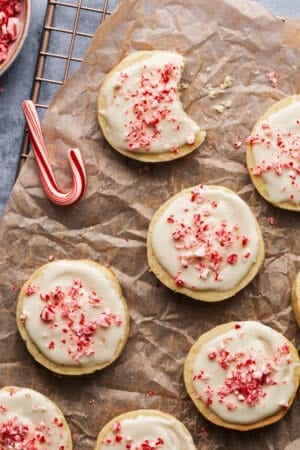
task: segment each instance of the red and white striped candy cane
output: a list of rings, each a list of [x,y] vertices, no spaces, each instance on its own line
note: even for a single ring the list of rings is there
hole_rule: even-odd
[[[28,125],[29,135],[35,156],[42,185],[45,192],[49,199],[55,204],[64,206],[76,203],[82,196],[85,190],[86,184],[86,174],[83,161],[79,149],[68,149],[68,156],[71,168],[72,178],[72,186],[69,192],[64,193],[59,188],[56,182],[50,163],[49,158],[44,141],[38,115],[33,102],[29,100],[25,100],[23,103],[23,109],[27,124]]]

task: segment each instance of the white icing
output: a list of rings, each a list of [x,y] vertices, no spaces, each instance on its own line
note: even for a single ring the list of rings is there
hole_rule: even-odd
[[[193,381],[193,388],[201,400],[218,416],[226,422],[242,424],[249,424],[257,422],[273,415],[282,408],[286,407],[294,392],[294,377],[295,369],[289,349],[286,345],[287,341],[282,335],[269,327],[254,321],[239,322],[240,329],[234,329],[215,338],[203,345],[194,360],[192,370],[196,377]],[[237,383],[233,393],[225,394],[222,400],[222,393],[226,392],[225,381],[231,384],[236,378],[240,362],[240,372],[245,388],[239,388]],[[220,364],[221,360],[228,367],[222,368]],[[225,358],[225,351],[229,351],[229,355]],[[258,385],[251,389],[257,380]],[[217,354],[216,358],[212,352]],[[259,391],[260,395],[256,396]]]
[[[235,287],[246,275],[255,261],[257,256],[259,239],[255,220],[247,204],[235,193],[221,187],[215,188],[206,185],[184,191],[167,205],[161,216],[153,226],[152,238],[151,242],[156,259],[177,283],[184,282],[184,286],[196,290],[211,290],[224,291]],[[188,230],[185,237],[177,240],[171,237],[184,230]],[[222,261],[214,263],[212,253],[221,257]],[[222,223],[226,224],[224,238],[222,238]],[[200,219],[195,223],[194,214],[200,214]],[[193,202],[193,193],[198,194],[198,198]],[[232,257],[231,264],[226,261],[232,255],[237,255]],[[170,216],[174,218],[174,223],[170,223]],[[216,233],[220,235],[216,240]],[[225,241],[226,237],[232,241]],[[185,223],[185,228],[180,225]]]
[[[172,151],[176,152],[179,146],[186,144],[192,145],[199,130],[198,126],[184,111],[180,102],[177,88],[181,75],[184,63],[183,57],[176,53],[160,51],[140,62],[136,62],[123,71],[113,73],[103,89],[103,94],[105,105],[99,112],[106,120],[109,130],[109,140],[115,148],[119,148],[129,151],[141,153],[163,153]],[[168,66],[173,66],[171,73],[167,75],[168,81],[164,82],[162,78],[162,71]]]
[[[81,261],[62,260],[53,262],[44,268],[34,283],[37,287],[37,291],[33,294],[24,296],[21,315],[25,317],[24,324],[31,339],[45,356],[56,363],[71,366],[79,365],[86,366],[103,364],[112,360],[116,354],[119,345],[125,334],[127,318],[125,308],[119,294],[110,279],[94,265]],[[48,303],[40,298],[55,291],[58,285],[66,295],[62,301],[58,301],[54,309],[54,320],[42,320],[40,316],[47,307]],[[79,290],[78,302],[73,301],[69,291],[75,280],[81,280],[82,286]],[[74,323],[71,327],[67,326],[71,319]],[[91,300],[90,295],[97,300]],[[64,312],[68,310],[68,317]]]
[[[108,434],[102,448],[115,448],[121,450],[138,450],[142,448],[141,445],[145,440],[149,440],[153,449],[158,448],[164,450],[173,450],[178,449],[191,450],[195,450],[195,447],[192,438],[175,418],[173,420],[153,415],[140,415],[134,418],[122,419],[121,422],[117,422],[114,424],[119,430]],[[116,436],[122,436],[122,442],[116,442]],[[162,439],[160,445],[155,446],[159,438]],[[126,445],[131,445],[131,447],[126,447]],[[107,440],[111,441],[109,444]]]
[[[252,151],[256,166],[253,173],[262,176],[271,201],[276,203],[290,201],[298,204],[300,200],[300,101],[295,101],[286,107],[270,115],[267,120],[261,121],[256,129],[256,133],[259,138],[252,146]]]
[[[68,450],[72,448],[68,441],[69,437],[69,433],[65,426],[61,426],[63,418],[54,405],[50,400],[34,390],[22,388],[11,388],[10,391],[0,390],[0,445],[1,449],[38,450],[42,449],[61,450]],[[21,437],[20,442],[18,435],[18,430]],[[15,430],[12,429],[16,426]]]

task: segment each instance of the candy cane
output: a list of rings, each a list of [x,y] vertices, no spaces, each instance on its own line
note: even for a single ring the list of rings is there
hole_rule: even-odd
[[[51,201],[58,205],[71,205],[78,201],[82,196],[85,190],[86,184],[86,175],[83,161],[79,149],[68,149],[68,158],[70,163],[72,176],[72,186],[69,192],[64,193],[59,188],[56,182],[49,160],[49,158],[44,141],[38,115],[35,107],[32,101],[26,99],[23,103],[23,110],[28,125],[29,135],[35,156],[40,177],[43,188],[46,194]]]

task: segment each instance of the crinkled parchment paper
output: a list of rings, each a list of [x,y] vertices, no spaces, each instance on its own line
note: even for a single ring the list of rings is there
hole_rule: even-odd
[[[300,82],[300,22],[272,17],[258,4],[242,0],[130,0],[122,2],[118,9],[97,31],[80,68],[55,97],[43,121],[44,134],[59,184],[67,188],[71,181],[65,152],[72,146],[81,147],[89,180],[85,198],[73,207],[58,207],[49,202],[42,191],[33,156],[29,157],[18,179],[3,217],[0,230],[1,242],[0,386],[11,384],[34,388],[47,395],[62,408],[71,427],[75,449],[93,449],[98,431],[113,416],[131,409],[154,407],[172,413],[184,422],[192,434],[198,449],[281,449],[297,447],[300,435],[299,392],[291,410],[279,423],[257,431],[242,434],[213,426],[198,413],[185,392],[182,371],[186,354],[199,335],[218,324],[228,321],[256,319],[282,332],[299,347],[299,331],[296,326],[290,304],[290,289],[296,273],[300,269],[299,216],[273,207],[262,199],[251,184],[245,165],[245,141],[258,117],[272,104],[285,96],[299,92]],[[100,372],[79,378],[58,377],[36,364],[27,352],[17,332],[15,321],[16,290],[37,267],[46,262],[51,254],[56,258],[90,258],[112,267],[121,282],[131,315],[131,333],[125,351],[116,363]],[[250,205],[262,228],[266,250],[264,265],[255,280],[234,298],[215,304],[196,302],[167,290],[148,270],[145,245],[147,228],[153,213],[167,198],[183,189],[201,182],[223,185],[234,190]],[[143,49],[172,49],[187,57],[183,80],[187,86],[182,93],[182,100],[187,111],[207,132],[206,142],[192,154],[182,159],[167,163],[148,165],[129,160],[112,150],[104,140],[96,120],[97,93],[104,75],[129,52]],[[232,76],[232,87],[210,99],[211,88],[220,86],[226,75]],[[274,88],[264,75],[273,69],[277,74],[278,86]],[[226,105],[223,113],[216,112],[214,106]],[[271,216],[275,221],[272,226],[268,221]]]

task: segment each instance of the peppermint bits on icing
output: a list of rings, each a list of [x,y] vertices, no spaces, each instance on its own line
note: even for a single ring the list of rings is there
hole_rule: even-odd
[[[195,404],[202,413],[216,424],[231,428],[243,430],[255,428],[279,420],[290,406],[297,390],[298,384],[298,378],[296,371],[299,364],[299,358],[296,350],[286,338],[271,328],[253,320],[244,322],[234,322],[218,326],[201,336],[192,348],[187,357],[185,365],[184,376],[185,382],[188,392]]]
[[[164,51],[143,51],[133,53],[120,62],[105,78],[100,89],[98,104],[98,116],[100,125],[105,136],[114,148],[127,156],[144,161],[154,162],[168,160],[180,157],[191,152],[203,142],[206,133],[201,132],[199,127],[183,110],[178,90],[180,80],[184,65],[184,58],[176,53]]]
[[[108,269],[94,262],[85,260],[72,261],[61,260],[49,263],[36,271],[22,289],[18,300],[17,319],[19,330],[33,356],[46,367],[59,373],[73,374],[90,373],[111,363],[120,353],[126,342],[129,330],[127,306],[117,279]]]
[[[201,300],[213,301],[220,300],[232,295],[248,283],[256,273],[262,261],[264,252],[261,234],[257,223],[251,211],[242,199],[233,192],[220,186],[206,186],[201,185],[185,190],[173,197],[158,210],[151,221],[148,234],[148,258],[150,266],[155,274],[169,287]]]
[[[95,450],[108,450],[112,449],[125,450],[173,450],[177,449],[192,450],[196,450],[193,440],[188,431],[182,423],[174,417],[168,414],[155,410],[144,409],[142,410],[131,411],[118,416],[106,425],[99,433]]]
[[[69,428],[62,413],[55,404],[51,402],[48,398],[36,391],[24,388],[7,387],[0,390],[0,449],[30,450],[72,450],[71,436]]]
[[[290,209],[299,211],[300,205],[300,130],[299,126],[300,120],[300,96],[295,95],[284,99],[272,106],[257,122],[251,135],[247,140],[248,145],[247,156],[247,163],[250,175],[254,184],[262,196],[276,206],[286,209]]]

